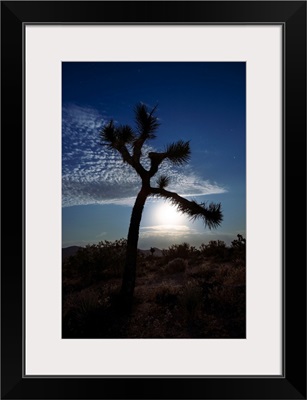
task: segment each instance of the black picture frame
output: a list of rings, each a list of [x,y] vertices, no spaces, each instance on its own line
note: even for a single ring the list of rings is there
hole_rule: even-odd
[[[298,1],[135,1],[1,1],[1,86],[2,196],[2,210],[1,327],[1,397],[5,399],[193,399],[306,399],[306,1]],[[191,24],[195,23],[218,24],[282,24],[284,34],[284,131],[283,168],[284,189],[283,208],[284,291],[283,376],[189,377],[118,377],[114,378],[90,377],[23,377],[24,353],[23,338],[24,228],[24,145],[23,126],[24,122],[23,41],[23,26],[28,23],[105,23],[116,23],[150,23]]]

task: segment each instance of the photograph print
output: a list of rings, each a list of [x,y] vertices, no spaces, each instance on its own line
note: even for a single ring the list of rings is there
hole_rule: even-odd
[[[62,338],[151,339],[155,338],[182,339],[233,339],[246,337],[246,64],[242,62],[62,62]]]

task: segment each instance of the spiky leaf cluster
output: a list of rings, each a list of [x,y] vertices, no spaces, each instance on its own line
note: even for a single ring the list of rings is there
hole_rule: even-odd
[[[158,187],[161,189],[163,189],[168,186],[170,181],[170,177],[166,176],[162,175],[164,176],[160,176],[157,180]]]
[[[189,161],[191,153],[190,148],[190,143],[189,141],[185,142],[181,140],[178,141],[178,142],[167,145],[165,152],[165,157],[167,158],[173,163],[177,165],[182,165]]]
[[[191,201],[177,201],[177,199],[172,199],[171,202],[177,207],[178,211],[188,216],[190,220],[194,221],[197,219],[202,219],[204,223],[210,230],[218,227],[222,221],[221,204],[210,203],[208,207],[205,203],[200,203],[200,204],[193,200]]]
[[[123,125],[118,127],[117,132],[118,140],[124,144],[129,144],[133,142],[135,138],[135,135],[131,127],[127,125]]]
[[[102,141],[102,144],[106,144],[110,147],[112,147],[116,140],[116,136],[114,123],[112,119],[109,123],[104,126],[100,132],[100,137]]]
[[[122,125],[116,128],[112,119],[110,122],[103,127],[100,133],[101,138],[103,143],[107,144],[109,147],[117,149],[122,146],[127,144],[132,143],[135,138],[135,135],[131,127],[127,125]]]
[[[158,128],[160,124],[158,121],[158,119],[154,114],[155,111],[157,107],[155,107],[149,112],[145,104],[139,103],[135,108],[135,118],[137,129],[138,132],[141,137],[145,139],[153,139],[156,137],[155,132]]]

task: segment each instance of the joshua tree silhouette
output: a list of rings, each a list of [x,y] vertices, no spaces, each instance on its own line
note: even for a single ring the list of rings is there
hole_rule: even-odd
[[[119,152],[124,162],[129,164],[136,172],[140,177],[142,182],[140,190],[136,198],[132,211],[127,240],[127,248],[125,265],[121,289],[121,296],[128,302],[132,301],[135,284],[136,274],[137,248],[140,224],[143,210],[146,200],[150,196],[154,196],[166,199],[173,205],[176,206],[178,211],[185,214],[192,220],[201,218],[209,229],[215,228],[220,225],[223,218],[221,208],[221,204],[214,204],[198,203],[193,200],[190,201],[180,196],[176,193],[165,189],[170,181],[170,177],[162,175],[158,178],[154,187],[151,183],[151,180],[158,171],[159,167],[164,160],[168,160],[177,165],[182,165],[188,162],[190,155],[190,146],[189,141],[185,142],[181,140],[166,146],[164,152],[151,152],[147,154],[150,162],[150,167],[147,169],[141,164],[142,148],[145,142],[156,137],[155,133],[160,125],[158,119],[155,115],[157,106],[150,111],[144,104],[138,103],[135,108],[135,115],[136,129],[134,130],[128,125],[115,126],[112,120],[104,126],[100,133],[101,140],[101,144],[105,144],[110,148]]]

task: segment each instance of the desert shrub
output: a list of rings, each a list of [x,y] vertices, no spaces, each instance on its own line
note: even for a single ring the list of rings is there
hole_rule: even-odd
[[[236,268],[232,267],[229,271],[225,280],[224,283],[228,285],[238,286],[241,285],[245,285],[246,283],[246,270],[244,266],[237,266]]]
[[[97,292],[93,290],[90,290],[86,291],[82,291],[77,298],[77,300],[75,305],[76,309],[76,313],[82,318],[82,316],[86,316],[99,308],[99,296]]]
[[[153,272],[159,272],[162,270],[166,263],[163,257],[160,257],[149,255],[146,256],[142,255],[141,256],[137,258],[137,274],[138,276],[142,276],[147,275]]]
[[[146,262],[141,260],[138,262],[137,269],[137,275],[138,277],[142,276],[146,276],[148,274],[149,270],[149,264]]]
[[[155,297],[156,303],[161,304],[159,305],[163,304],[169,306],[176,304],[179,292],[179,290],[178,286],[170,285],[172,284],[162,283],[161,285],[157,287],[155,293]]]
[[[179,302],[187,318],[194,318],[201,308],[203,301],[202,289],[198,286],[196,282],[190,281],[188,281],[188,282],[183,289],[181,293],[179,298]]]
[[[234,267],[230,264],[222,264],[216,268],[215,273],[212,280],[215,282],[223,284],[227,280],[230,273],[233,268]]]
[[[169,274],[185,272],[187,265],[187,261],[181,258],[175,258],[167,263],[164,267],[163,270],[164,273]]]
[[[228,318],[240,315],[244,317],[245,311],[245,285],[237,285],[239,286],[231,285],[217,285],[211,289],[209,296],[209,305],[213,308],[215,312],[223,315]]]
[[[214,276],[215,276],[217,268],[219,267],[218,265],[206,262],[199,265],[195,268],[191,270],[189,268],[186,270],[186,274],[187,278],[191,277],[192,278],[197,279],[201,281],[207,281],[205,282],[211,281]]]
[[[163,249],[162,253],[166,262],[167,262],[176,258],[188,259],[197,255],[198,254],[198,250],[193,246],[189,244],[184,242],[184,243],[178,245],[178,244],[170,246],[168,249]]]
[[[143,307],[139,312],[132,315],[129,321],[129,325],[127,331],[129,338],[174,338],[174,336],[178,335],[178,327],[176,326],[178,322],[174,316],[175,312],[173,308],[169,308],[166,303],[161,306],[160,304],[153,305],[151,303],[149,309]]]
[[[224,285],[245,285],[246,277],[246,273],[245,266],[234,266],[234,264],[230,262],[229,263],[223,264],[222,264],[214,269],[214,273],[211,278],[210,281],[216,283]]]
[[[224,241],[216,240],[218,241],[211,241],[207,244],[202,244],[200,247],[200,251],[202,255],[206,257],[210,257],[214,258],[218,260],[225,260],[229,258],[229,249]]]
[[[235,264],[240,266],[246,264],[246,240],[242,235],[238,234],[237,239],[231,242],[231,245],[230,252],[232,260]]]
[[[75,333],[81,336],[87,332],[91,326],[93,321],[95,318],[101,307],[101,303],[99,293],[94,290],[83,290],[75,295],[70,297],[66,302],[63,308],[68,308],[67,312],[63,315],[63,330],[64,336],[70,336],[74,337]]]
[[[117,276],[121,276],[125,259],[126,251],[126,239],[121,239],[114,242],[107,241],[103,241],[97,244],[88,245],[84,248],[79,249],[77,253],[63,262],[63,273],[64,277],[68,270],[70,275],[76,275],[83,278],[86,283],[90,284],[97,279],[102,278],[107,274]]]

